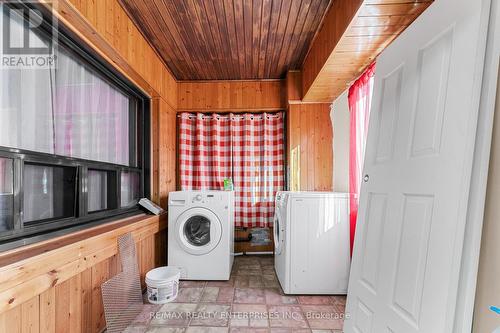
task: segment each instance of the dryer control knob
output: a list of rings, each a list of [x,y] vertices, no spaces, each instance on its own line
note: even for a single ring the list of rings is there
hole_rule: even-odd
[[[202,195],[201,194],[197,194],[195,197],[196,202],[197,201],[201,201],[202,199]]]

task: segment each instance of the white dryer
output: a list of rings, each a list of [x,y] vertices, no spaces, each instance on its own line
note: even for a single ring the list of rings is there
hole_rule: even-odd
[[[224,191],[179,191],[169,193],[168,228],[168,265],[182,267],[181,279],[194,280],[229,280],[234,257],[234,192]]]
[[[346,294],[347,290],[350,266],[349,215],[349,194],[343,193],[319,192],[278,192],[276,196],[276,206],[274,224],[275,262],[275,269],[284,293],[289,294]]]

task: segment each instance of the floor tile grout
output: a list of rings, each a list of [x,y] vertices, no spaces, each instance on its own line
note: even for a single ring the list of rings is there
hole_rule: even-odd
[[[172,332],[168,328],[177,329],[186,333],[191,326],[197,332],[250,332],[257,329],[263,332],[291,332],[297,329],[307,332],[314,330],[326,330],[326,332],[342,332],[335,329],[342,323],[338,320],[332,320],[307,316],[317,313],[321,310],[328,310],[330,315],[342,313],[344,306],[338,303],[342,296],[308,295],[285,295],[275,275],[272,257],[237,257],[229,281],[181,281],[178,299],[165,309],[172,309],[185,307],[193,308],[195,313],[205,310],[207,314],[211,313],[213,317],[195,319],[193,315],[186,319],[163,323],[164,331],[160,330],[154,332]],[[233,318],[237,308],[252,309],[253,306],[268,317],[263,319],[245,318],[239,322]],[[231,316],[223,319],[219,312],[228,311]],[[269,318],[273,310],[278,314],[277,318]],[[301,317],[293,318],[294,314],[285,311],[297,311],[295,313]],[[150,323],[150,327],[157,327],[158,321]],[[263,326],[251,327],[252,323],[257,323]],[[209,327],[215,327],[215,331],[209,331]],[[272,268],[274,274],[268,274]],[[259,311],[254,315],[258,317]],[[220,294],[224,291],[228,294]]]

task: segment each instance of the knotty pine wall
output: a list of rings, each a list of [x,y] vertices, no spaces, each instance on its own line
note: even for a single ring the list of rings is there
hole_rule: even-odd
[[[178,91],[178,107],[179,111],[201,112],[255,112],[284,110],[287,106],[287,102],[283,93],[284,81],[280,80],[245,80],[243,81],[180,81]]]
[[[289,105],[287,121],[288,133],[288,163],[291,167],[292,150],[298,148],[300,151],[299,166],[300,170],[299,187],[301,191],[333,191],[333,134],[332,123],[330,117],[330,104],[309,104],[299,103]]]
[[[305,191],[333,191],[333,126],[330,114],[330,108],[331,104],[325,103],[305,103],[301,100],[302,92],[302,82],[303,74],[299,71],[288,71],[283,93],[288,103],[287,116],[287,145],[289,173],[289,185],[293,185],[292,183],[298,182],[298,189]],[[300,151],[299,160],[292,163],[293,156],[292,153],[293,149]],[[292,168],[299,170],[299,179],[291,181],[293,172]]]
[[[106,326],[101,298],[100,284],[120,271],[115,247],[117,234],[97,239],[89,248],[77,248],[72,252],[63,252],[75,257],[70,263],[60,266],[57,258],[63,249],[49,251],[53,256],[46,262],[35,263],[38,275],[20,280],[19,276],[8,277],[5,272],[26,272],[27,267],[20,267],[20,271],[0,264],[0,332],[102,332]],[[155,52],[129,18],[117,0],[58,0],[55,9],[61,24],[66,26],[99,54],[152,98],[152,195],[154,200],[166,207],[168,191],[175,190],[175,114],[177,107],[177,83]],[[147,270],[166,263],[166,235],[165,222],[157,219],[147,221],[147,227],[141,222],[119,232],[134,231],[142,279]],[[52,270],[49,265],[57,265]]]
[[[29,246],[21,250],[8,251],[0,254],[0,332],[12,333],[21,332],[49,333],[54,332],[101,332],[106,328],[100,287],[102,283],[122,270],[117,253],[117,238],[130,231],[136,243],[138,261],[142,282],[146,272],[155,267],[165,264],[166,241],[165,234],[166,222],[164,217],[140,215],[140,216],[104,225],[52,240]]]

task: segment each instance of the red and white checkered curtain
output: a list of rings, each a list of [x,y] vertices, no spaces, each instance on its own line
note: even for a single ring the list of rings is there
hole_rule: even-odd
[[[234,184],[236,205],[235,210],[235,226],[240,227],[267,227],[272,226],[274,211],[274,197],[276,192],[284,189],[284,113],[266,114],[214,114],[210,115],[202,114],[180,113],[179,118],[179,166],[180,184],[182,190],[222,190],[224,179],[231,178]]]

